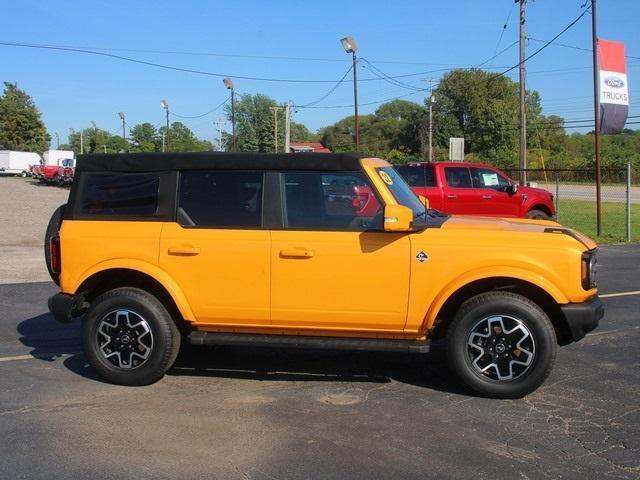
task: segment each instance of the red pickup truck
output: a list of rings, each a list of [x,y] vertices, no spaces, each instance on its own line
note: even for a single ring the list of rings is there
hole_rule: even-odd
[[[429,200],[430,207],[451,214],[478,215],[504,217],[518,217],[534,219],[551,219],[556,215],[552,194],[544,189],[520,186],[505,174],[494,167],[482,164],[449,162],[413,163],[395,167],[416,193],[425,197]]]

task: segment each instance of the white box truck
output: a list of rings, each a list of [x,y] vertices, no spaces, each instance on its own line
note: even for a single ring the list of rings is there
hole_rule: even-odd
[[[30,166],[41,164],[41,158],[39,154],[30,152],[24,152],[4,150],[0,150],[0,174],[5,175],[19,175],[26,178],[30,171]]]
[[[74,152],[66,150],[48,150],[43,153],[45,167],[46,166],[62,166],[62,161],[69,159],[74,160]],[[76,162],[72,162],[73,165]]]

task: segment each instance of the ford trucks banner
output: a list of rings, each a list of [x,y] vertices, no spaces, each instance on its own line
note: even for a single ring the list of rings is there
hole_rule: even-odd
[[[599,61],[600,104],[601,124],[600,133],[607,134],[620,133],[624,128],[628,113],[629,99],[624,47],[623,43],[599,39],[597,42]]]

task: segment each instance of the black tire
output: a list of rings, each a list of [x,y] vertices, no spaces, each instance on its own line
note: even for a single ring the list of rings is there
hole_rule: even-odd
[[[163,304],[156,297],[141,289],[127,287],[123,287],[106,292],[93,301],[82,322],[82,340],[84,352],[93,368],[104,378],[111,383],[130,386],[148,385],[158,381],[173,364],[180,348],[180,334],[171,316]],[[142,319],[150,333],[139,334],[142,330],[138,327],[138,340],[135,339],[136,332],[132,329],[122,331],[108,324],[115,318],[115,325],[122,327],[125,321],[130,324]],[[143,359],[134,357],[131,351],[137,352],[136,347],[142,351],[141,344],[150,345],[148,356]],[[134,339],[125,345],[123,340],[124,336]],[[112,336],[108,337],[104,334],[105,330]],[[125,318],[121,312],[129,312]],[[122,368],[124,363],[130,366]],[[113,316],[116,311],[120,313]]]
[[[551,220],[551,217],[545,212],[541,210],[533,209],[527,213],[527,217],[528,219],[541,220]]]
[[[521,398],[538,388],[548,377],[554,364],[557,350],[557,342],[553,327],[548,317],[538,305],[523,296],[508,292],[488,292],[473,297],[464,303],[457,312],[447,332],[447,358],[449,366],[464,385],[479,395],[496,398]],[[470,346],[467,342],[476,343],[483,345],[476,347]],[[480,370],[488,365],[484,374]],[[526,367],[521,363],[530,363]]]
[[[22,171],[20,175],[22,178],[26,178],[28,175],[26,171]]]
[[[59,230],[61,226],[66,204],[63,204],[54,211],[50,219],[45,232],[44,243],[44,252],[47,269],[53,281],[59,285],[59,274],[55,272],[51,269],[50,258],[51,257],[50,252],[51,239],[59,234]]]

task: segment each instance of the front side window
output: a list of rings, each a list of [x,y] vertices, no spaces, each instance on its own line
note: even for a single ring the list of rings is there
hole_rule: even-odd
[[[382,167],[375,170],[391,192],[398,204],[403,205],[409,208],[413,211],[415,216],[419,216],[425,214],[425,207],[416,195],[398,172],[392,167]]]
[[[377,230],[382,229],[382,208],[369,182],[361,172],[288,172],[283,174],[284,227],[289,228],[356,231]]]
[[[445,178],[448,186],[452,188],[472,188],[472,182],[470,174],[468,167],[445,167]]]
[[[262,207],[263,173],[250,171],[186,171],[181,174],[178,214],[180,223],[185,226],[240,228],[260,228],[262,224]]]
[[[160,178],[159,174],[102,174],[84,173],[82,179],[80,205],[80,213],[86,215],[132,216],[153,216],[157,213]]]
[[[495,171],[490,169],[480,168],[471,168],[471,173],[473,180],[475,186],[481,188],[491,188],[491,189],[504,191],[506,187],[508,187],[510,183],[506,178]]]

